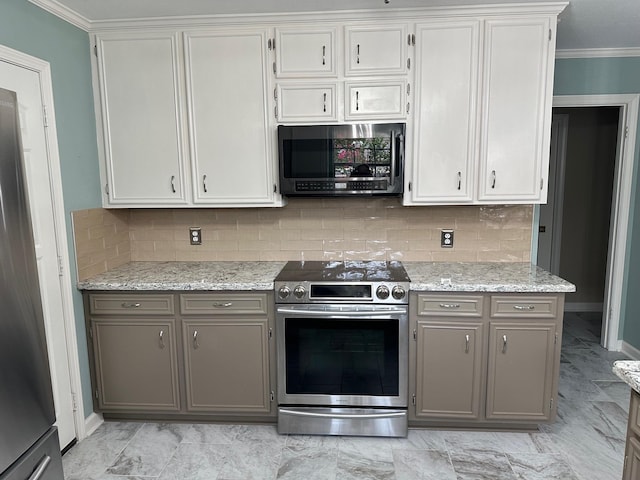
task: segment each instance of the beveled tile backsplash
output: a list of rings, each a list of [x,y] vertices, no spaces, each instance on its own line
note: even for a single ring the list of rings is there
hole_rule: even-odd
[[[291,199],[284,208],[215,209],[147,209],[113,210],[97,209],[74,212],[74,222],[79,274],[81,280],[113,266],[125,258],[127,234],[131,261],[320,260],[372,259],[416,261],[494,261],[515,262],[530,261],[533,206],[529,205],[511,206],[459,206],[403,207],[397,198]],[[440,229],[455,229],[454,248],[440,248]],[[202,245],[189,245],[189,227],[200,227],[202,231]],[[99,232],[104,245],[101,252],[97,238]]]

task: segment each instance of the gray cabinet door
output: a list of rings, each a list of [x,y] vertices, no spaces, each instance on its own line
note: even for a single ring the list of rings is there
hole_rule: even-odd
[[[549,419],[553,409],[551,404],[555,355],[555,342],[556,324],[549,322],[490,322],[486,419],[528,420],[543,421]]]
[[[147,411],[179,411],[179,396],[174,319],[122,318],[120,319],[92,319],[91,326],[95,359],[98,408],[103,411],[120,411],[124,410]]]
[[[625,467],[623,475],[623,480],[640,480],[640,443],[634,436],[627,439],[627,450],[625,460]]]
[[[268,327],[266,318],[249,320],[221,318],[214,320],[183,320],[183,333],[187,394],[187,410],[192,411],[225,412],[247,412],[266,413],[270,412],[269,385]]]
[[[417,370],[416,393],[416,417],[455,418],[478,419],[480,412],[480,395],[483,382],[482,367],[483,345],[483,324],[479,322],[454,322],[440,323],[419,321],[417,332]]]

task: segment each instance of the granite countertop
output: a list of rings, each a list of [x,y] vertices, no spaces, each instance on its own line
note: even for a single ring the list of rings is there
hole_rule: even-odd
[[[219,262],[132,262],[79,282],[77,287],[81,290],[178,290],[182,291],[201,290],[273,290],[275,278],[286,262],[239,261]],[[540,268],[527,263],[463,263],[441,262],[402,262],[411,280],[411,291],[488,292],[575,292],[574,285]]]
[[[178,290],[186,291],[195,290],[238,290],[242,291],[257,290],[272,290],[274,286],[274,279],[286,262],[250,262],[246,261],[212,262],[197,262],[131,262],[78,283],[78,289],[83,290]]]
[[[539,292],[559,293],[574,292],[576,286],[556,276],[541,268],[529,263],[515,263],[493,262],[480,263],[462,262],[457,263],[449,262],[402,262],[411,280],[411,291],[490,292],[522,292],[526,293]]]
[[[640,361],[626,360],[620,360],[613,363],[613,372],[634,390],[640,394]]]

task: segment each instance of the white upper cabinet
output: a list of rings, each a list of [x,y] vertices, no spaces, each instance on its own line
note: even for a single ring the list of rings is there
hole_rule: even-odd
[[[379,81],[375,82],[345,82],[345,88],[346,92],[345,96],[348,100],[347,110],[345,114],[345,120],[390,119],[396,118],[401,119],[406,117],[406,93],[407,85],[406,81],[390,81],[384,82]]]
[[[393,25],[349,26],[345,28],[345,76],[353,76],[394,74],[398,75],[405,74],[408,68],[407,60],[408,56],[408,28],[406,24]]]
[[[337,27],[326,27],[320,28],[312,26],[289,28],[276,28],[275,43],[276,58],[275,63],[275,73],[277,78],[333,77],[337,76],[336,65],[336,49]]]
[[[440,21],[417,25],[416,30],[416,63],[415,98],[412,185],[409,194],[411,203],[470,203],[473,199],[475,176],[478,77],[479,59],[480,21],[472,20],[454,22]]]
[[[194,192],[194,203],[227,206],[268,205],[274,203],[274,147],[268,124],[267,34],[265,29],[249,30],[212,30],[185,33],[185,50],[188,106]]]
[[[187,176],[184,169],[186,162],[184,153],[186,149],[183,139],[182,68],[178,34],[172,33],[157,33],[102,34],[96,38],[99,93],[102,107],[101,118],[106,176],[105,183],[105,206],[176,204],[186,204],[188,197]]]
[[[553,31],[549,17],[524,19],[487,20],[485,28],[484,41],[485,70],[483,77],[484,90],[482,112],[482,132],[480,156],[479,200],[486,202],[546,202],[546,198],[550,141],[550,123],[553,69],[551,50]]]
[[[276,91],[277,109],[277,121],[284,122],[314,121],[329,122],[337,121],[337,88],[336,83],[318,84],[307,83],[301,84],[298,83],[294,84],[279,84]]]
[[[417,25],[414,149],[404,201],[404,205],[444,204],[546,203],[549,153],[554,51],[555,15],[505,16],[506,17],[453,21],[436,21]]]

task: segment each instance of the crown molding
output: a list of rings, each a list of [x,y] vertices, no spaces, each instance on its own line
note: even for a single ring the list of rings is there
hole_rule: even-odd
[[[623,57],[640,57],[640,48],[596,48],[592,49],[558,49],[556,52],[556,59],[583,58]]]
[[[249,24],[261,22],[273,23],[288,22],[352,20],[376,20],[393,18],[397,20],[409,20],[414,16],[426,15],[433,18],[452,18],[471,15],[499,15],[544,14],[558,15],[565,9],[569,2],[565,1],[557,1],[526,3],[519,2],[500,4],[441,6],[404,8],[305,12],[281,12],[254,14],[209,14],[181,16],[113,19],[103,20],[86,18],[75,11],[63,5],[57,0],[27,0],[31,3],[88,32],[124,28],[163,27],[167,28],[212,25],[226,25]]]
[[[75,11],[61,4],[56,0],[27,0],[31,3],[54,15],[71,24],[87,32],[91,29],[91,21],[75,12]]]

